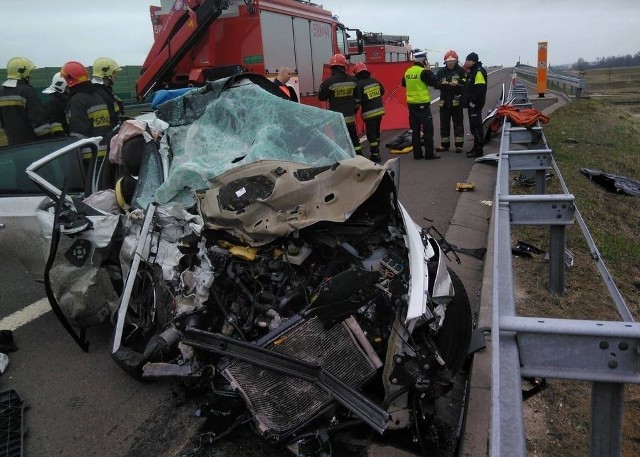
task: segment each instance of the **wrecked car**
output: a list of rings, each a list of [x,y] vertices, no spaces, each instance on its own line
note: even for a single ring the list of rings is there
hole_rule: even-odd
[[[383,439],[399,433],[409,446],[421,446],[433,434],[438,412],[435,403],[450,391],[467,357],[473,328],[469,300],[460,279],[447,267],[444,252],[429,231],[416,225],[397,198],[398,161],[392,159],[382,166],[355,154],[341,114],[283,100],[271,82],[258,75],[244,74],[207,84],[157,106],[157,122],[135,125],[126,137],[112,139],[108,162],[97,159],[98,138],[82,140],[81,145],[93,149],[94,191],[111,176],[112,185],[80,198],[49,184],[37,171],[47,159],[28,168],[28,174],[55,202],[39,209],[39,220],[53,240],[44,278],[48,297],[63,325],[86,351],[86,331],[104,320],[113,323],[112,359],[135,379],[178,379],[203,387],[214,398],[236,402],[227,429],[218,424],[218,437],[222,437],[239,424],[248,422],[267,442],[288,448],[296,456],[330,455],[335,432],[364,426]]]

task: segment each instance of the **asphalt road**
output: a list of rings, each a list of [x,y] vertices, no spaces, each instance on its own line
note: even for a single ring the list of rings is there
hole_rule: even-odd
[[[179,385],[136,382],[116,366],[109,356],[108,343],[111,328],[107,325],[89,330],[90,349],[86,354],[76,346],[50,311],[14,330],[14,337],[19,350],[8,354],[11,361],[6,371],[0,378],[0,390],[14,389],[29,406],[25,413],[25,455],[79,457],[94,456],[175,456],[202,423],[194,414],[199,405],[199,398],[185,398]],[[474,161],[452,151],[442,153],[442,159],[433,161],[414,160],[412,154],[392,156],[382,147],[383,161],[395,156],[400,162],[400,199],[417,223],[424,226],[432,225],[445,234],[461,194],[455,190],[455,183],[467,180]],[[13,259],[0,255],[0,320],[44,297],[44,287],[27,276],[23,267]],[[500,94],[502,82],[509,83],[511,69],[503,69],[490,74],[486,110],[492,109]],[[247,455],[254,438],[242,438],[241,450],[223,455]],[[382,132],[381,145],[389,143],[399,132]],[[436,145],[439,143],[437,107],[433,106]],[[472,147],[471,137],[466,135],[465,152]]]

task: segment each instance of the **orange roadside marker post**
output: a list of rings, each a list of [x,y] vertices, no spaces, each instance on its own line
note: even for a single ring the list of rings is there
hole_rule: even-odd
[[[539,98],[544,98],[547,90],[547,42],[538,42],[538,57],[537,80],[537,89]]]

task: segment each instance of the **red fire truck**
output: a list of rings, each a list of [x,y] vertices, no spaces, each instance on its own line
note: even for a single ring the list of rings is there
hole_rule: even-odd
[[[275,78],[278,67],[287,66],[298,74],[288,84],[296,85],[303,103],[319,106],[316,95],[323,78],[323,67],[334,53],[341,53],[349,57],[349,37],[355,37],[356,46],[350,52],[363,53],[362,33],[355,29],[346,29],[331,13],[320,6],[306,1],[294,0],[162,0],[161,6],[150,6],[155,41],[143,65],[141,76],[136,86],[138,98],[143,99],[150,91],[164,88],[194,85],[245,71],[249,71]]]
[[[357,54],[350,60],[354,63],[358,61],[364,62],[368,64],[374,63],[393,62],[402,62],[411,60],[411,47],[409,44],[409,36],[395,35],[388,35],[380,33],[373,33],[367,32],[362,34],[364,49],[362,54],[356,51],[358,44],[356,40],[349,40],[350,52]]]
[[[405,44],[408,38],[377,34],[368,34],[366,47],[363,33],[357,29],[348,29],[327,10],[316,4],[302,0],[161,0],[161,6],[150,6],[150,13],[155,39],[154,43],[143,65],[136,89],[138,98],[142,100],[152,91],[167,88],[186,87],[248,71],[274,78],[279,67],[287,66],[296,72],[288,83],[296,88],[301,102],[312,106],[325,107],[316,97],[322,80],[330,74],[327,64],[333,54],[342,53],[353,62],[365,61],[369,70],[388,90],[383,98],[386,113],[382,123],[382,130],[408,128],[404,87],[400,87],[400,81],[411,57],[411,48]],[[381,52],[385,52],[383,60],[378,57]]]

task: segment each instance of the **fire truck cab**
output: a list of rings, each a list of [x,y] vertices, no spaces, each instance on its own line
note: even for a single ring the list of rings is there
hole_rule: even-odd
[[[289,83],[296,87],[302,103],[319,106],[316,95],[323,78],[323,67],[336,52],[350,57],[350,53],[363,53],[362,33],[358,30],[345,28],[329,11],[311,2],[294,0],[161,0],[161,6],[150,6],[155,41],[143,65],[140,79],[137,84],[137,95],[142,100],[150,91],[165,88],[185,87],[247,71],[275,78],[278,67],[288,66],[296,75]],[[356,46],[349,48],[349,31],[354,31]]]

